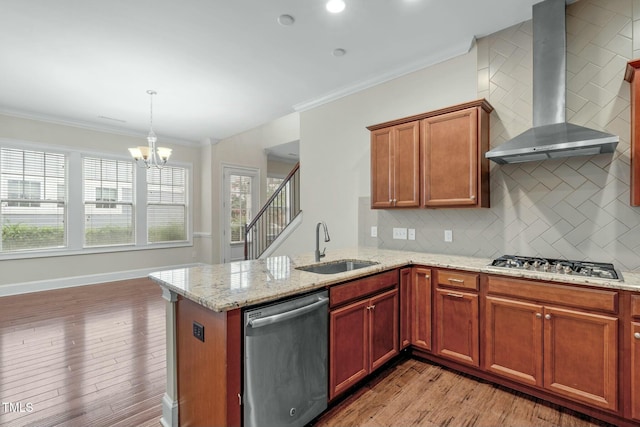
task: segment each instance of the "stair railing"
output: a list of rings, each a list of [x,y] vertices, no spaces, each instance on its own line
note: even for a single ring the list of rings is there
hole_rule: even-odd
[[[250,223],[245,226],[244,252],[246,260],[259,258],[300,212],[300,164],[298,162]]]

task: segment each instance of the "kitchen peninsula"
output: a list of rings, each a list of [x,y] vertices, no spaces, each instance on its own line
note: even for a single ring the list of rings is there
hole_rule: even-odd
[[[323,263],[347,259],[370,261],[378,263],[356,270],[324,275],[303,271],[295,268],[315,264],[312,253],[291,257],[279,257],[217,265],[208,265],[157,272],[149,276],[160,285],[167,303],[167,391],[163,400],[163,426],[208,424],[225,425],[241,425],[242,385],[242,309],[326,288],[337,289],[340,284],[378,276],[383,272],[397,271],[395,288],[399,296],[398,347],[410,349],[413,355],[446,365],[620,425],[633,425],[640,421],[639,371],[636,367],[640,353],[640,339],[632,339],[640,330],[640,274],[623,272],[623,282],[526,270],[514,270],[489,267],[490,259],[437,254],[383,250],[372,248],[354,248],[329,251]],[[595,333],[596,342],[602,342],[602,355],[581,358],[599,364],[602,382],[597,375],[589,379],[598,384],[585,384],[586,390],[576,390],[562,383],[569,376],[572,380],[586,371],[571,364],[576,375],[560,371],[565,364],[558,362],[559,376],[548,368],[543,374],[537,366],[543,359],[575,352],[575,345],[552,353],[553,340],[546,335],[533,340],[535,345],[545,342],[544,354],[535,359],[535,372],[516,373],[521,361],[492,360],[489,350],[499,343],[508,345],[509,340],[499,335],[504,329],[491,329],[510,307],[533,307],[529,317],[517,317],[516,321],[532,322],[535,333],[552,329],[556,319]],[[450,317],[449,309],[473,316],[461,323],[471,336],[457,339],[456,319]],[[195,338],[194,321],[202,326],[203,340]],[[427,331],[427,338],[420,337],[418,331]],[[556,336],[562,336],[559,322]],[[424,310],[421,317],[414,312]]]

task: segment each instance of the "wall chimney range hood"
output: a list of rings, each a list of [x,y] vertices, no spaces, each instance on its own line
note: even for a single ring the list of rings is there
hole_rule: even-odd
[[[614,152],[619,140],[618,136],[566,122],[566,7],[565,0],[546,0],[532,6],[533,24],[533,127],[498,147],[486,152],[485,157],[499,164],[527,162],[554,158],[601,154]]]

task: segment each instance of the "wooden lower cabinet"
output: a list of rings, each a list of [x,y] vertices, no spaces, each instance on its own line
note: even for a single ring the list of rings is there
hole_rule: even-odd
[[[400,294],[400,311],[399,315],[400,321],[400,350],[407,348],[412,344],[412,319],[413,315],[412,294],[412,278],[413,268],[402,268],[400,272],[399,290]]]
[[[414,267],[412,270],[411,295],[412,304],[411,329],[411,344],[416,348],[428,351],[432,350],[432,331],[431,312],[432,302],[431,269],[420,267]]]
[[[506,377],[525,384],[541,387],[543,386],[543,354],[542,350],[543,340],[543,331],[542,306],[513,300],[488,296],[486,300],[486,310],[485,355],[487,371]]]
[[[631,328],[632,332],[631,345],[631,417],[640,421],[640,322],[632,322]]]
[[[581,312],[573,310],[550,307],[544,307],[544,360],[545,364],[544,379],[544,386],[557,394],[604,409],[617,410],[618,340],[618,318]]]
[[[330,311],[330,335],[329,400],[335,398],[399,353],[398,316],[398,289],[394,288],[361,301],[355,302]]]
[[[536,304],[505,298],[486,296],[486,316],[485,355],[486,370],[521,383],[544,388],[564,397],[604,409],[617,410],[618,370],[618,318],[574,310]]]
[[[479,367],[479,298],[477,294],[455,290],[437,288],[435,292],[435,331],[436,335],[435,346],[435,353],[441,356],[469,366]]]

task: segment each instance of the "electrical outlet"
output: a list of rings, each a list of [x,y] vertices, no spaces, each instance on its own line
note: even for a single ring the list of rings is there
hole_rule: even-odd
[[[393,239],[407,240],[407,228],[393,228]]]
[[[452,230],[444,230],[444,241],[447,242],[452,242],[453,240],[453,235]]]
[[[193,324],[193,335],[199,340],[203,342],[205,341],[205,334],[204,336],[205,331],[204,326],[194,321]]]
[[[371,231],[370,233],[371,237],[377,237],[378,235],[378,231],[377,226],[371,226]]]
[[[408,229],[408,240],[416,240],[415,231],[415,229]]]

